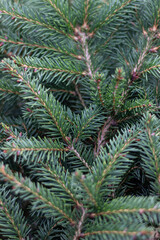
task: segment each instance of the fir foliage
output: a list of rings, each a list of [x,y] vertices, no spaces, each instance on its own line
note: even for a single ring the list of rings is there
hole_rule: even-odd
[[[160,116],[159,112],[160,92],[160,0],[153,0],[26,0],[19,1],[7,0],[0,0],[0,47],[1,51],[0,74],[0,207],[0,239],[15,239],[28,240],[35,239],[49,240],[53,239],[60,240],[116,240],[160,240]]]

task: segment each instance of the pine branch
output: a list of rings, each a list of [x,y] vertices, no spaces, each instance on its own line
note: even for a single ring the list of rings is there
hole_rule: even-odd
[[[52,192],[55,192],[56,196],[59,196],[60,198],[64,197],[66,199],[66,203],[65,204],[70,206],[74,204],[76,207],[80,207],[81,205],[80,201],[78,200],[77,193],[72,185],[71,178],[71,176],[68,171],[65,171],[65,170],[61,165],[56,162],[53,163],[51,160],[51,162],[46,164],[42,161],[39,161],[38,165],[32,165],[31,170],[32,168],[32,172],[31,176],[34,177],[36,177],[40,183],[42,183],[46,188],[49,187],[52,189]],[[60,187],[61,191],[57,192],[57,188],[58,190]]]
[[[116,2],[115,4],[115,8],[113,4],[113,12],[112,10],[110,14],[108,14],[108,15],[105,19],[100,22],[99,21],[98,27],[94,28],[92,34],[94,34],[106,23],[110,21],[111,21],[112,18],[119,12],[124,9],[125,9],[126,6],[131,5],[129,4],[136,1],[134,0],[125,0],[127,1],[122,1],[122,3],[116,6]]]
[[[155,181],[152,184],[151,188],[153,192],[157,193],[155,194],[159,193],[160,189],[159,188],[155,183],[158,183],[158,185],[160,180],[159,167],[160,162],[159,153],[159,127],[158,129],[159,124],[159,120],[155,117],[154,118],[151,114],[147,114],[146,116],[146,120],[143,121],[145,121],[146,131],[140,135],[140,147],[142,148],[141,152],[143,161],[143,166],[149,178],[151,178]]]
[[[90,0],[85,0],[85,14],[84,21],[82,26],[84,27],[82,28],[86,28],[87,26],[87,20],[88,16],[89,12],[88,14],[89,4]]]
[[[81,207],[82,215],[77,227],[77,230],[73,238],[73,240],[79,240],[79,236],[81,236],[81,234],[83,223],[85,219],[86,215],[86,212],[84,208],[83,207],[82,205]]]
[[[46,101],[47,97],[46,92],[42,92],[42,89],[38,88],[38,90],[35,85],[35,82],[29,82],[28,79],[25,78],[27,77],[17,72],[16,67],[12,67],[9,62],[2,61],[4,65],[5,63],[11,73],[19,79],[20,79],[22,83],[24,83],[27,88],[29,91],[28,93],[31,94],[30,97],[35,99],[36,97],[36,100],[39,100],[40,106],[44,108],[49,117],[51,118],[55,125],[57,129],[66,143],[68,143],[68,139],[65,133],[68,128],[68,122],[65,123],[67,124],[64,130],[64,123],[63,121],[63,126],[60,126],[58,122],[59,122],[59,116],[55,116],[55,113],[51,109],[48,102]],[[51,94],[49,97],[51,103],[55,102],[56,105],[56,102],[53,96]],[[61,111],[63,111],[61,106],[57,102],[57,106],[58,108],[58,104],[61,109]]]
[[[12,17],[12,18],[16,18],[22,20],[27,23],[32,23],[32,24],[44,27],[50,30],[53,30],[68,37],[72,37],[70,36],[69,36],[64,32],[60,30],[59,29],[52,26],[53,25],[46,24],[42,22],[40,22],[37,20],[32,19],[31,17],[29,18],[23,16],[14,12],[10,12],[6,10],[3,10],[1,7],[0,10],[3,14],[6,14]]]
[[[24,47],[28,47],[32,49],[33,49],[33,51],[38,48],[38,49],[42,49],[55,52],[70,56],[79,60],[82,60],[83,58],[84,57],[80,55],[76,55],[68,52],[59,48],[56,48],[45,45],[41,45],[32,43],[28,43],[26,42],[13,40],[5,39],[1,37],[0,36],[0,41],[4,43],[10,43],[16,45],[22,46],[24,49]]]
[[[81,156],[79,152],[74,148],[73,144],[71,145],[69,145],[68,148],[71,152],[73,152],[76,157],[80,160],[80,163],[81,161],[83,165],[90,171],[91,171],[91,168],[88,164],[86,160],[82,157]]]
[[[0,206],[1,204],[0,215],[0,226],[1,228],[0,232],[10,239],[12,238],[16,238],[17,239],[22,240],[27,236],[31,229],[30,228],[27,223],[26,219],[24,218],[22,210],[20,208],[19,204],[13,199],[9,196],[9,191],[6,193],[4,188],[1,187]]]
[[[79,171],[75,172],[75,177],[76,175],[77,184],[79,181],[80,187],[79,185],[81,192],[82,192],[84,196],[83,203],[84,207],[87,207],[89,205],[93,207],[94,206],[97,210],[99,202],[99,201],[97,193],[95,190],[95,187],[92,176],[91,174],[89,177],[87,177],[79,172],[77,172]]]
[[[65,60],[66,59],[60,61],[58,58],[53,59],[45,57],[40,60],[39,58],[33,57],[35,58],[27,57],[23,59],[18,57],[17,57],[13,59],[17,65],[23,67],[26,71],[30,69],[33,69],[34,72],[40,72],[41,76],[43,73],[45,76],[45,81],[47,81],[51,83],[54,79],[55,84],[57,84],[61,82],[67,81],[67,84],[74,82],[79,80],[79,82],[82,77],[84,78],[86,75],[86,74],[82,69],[77,67],[77,63],[76,65],[75,62],[69,62]],[[55,79],[56,77],[56,81]]]
[[[151,230],[149,231],[140,231],[142,232],[136,231],[131,231],[133,232],[125,231],[115,231],[104,230],[100,231],[95,231],[83,233],[80,235],[79,236],[79,237],[84,238],[88,237],[89,236],[88,240],[89,239],[95,239],[90,237],[94,236],[93,237],[96,235],[102,236],[106,237],[106,235],[109,236],[107,235],[111,236],[110,235],[114,237],[119,236],[123,237],[120,239],[125,239],[127,237],[135,237],[139,234],[141,234],[141,236],[145,236],[148,237],[154,235],[155,232]]]
[[[47,191],[44,198],[44,195],[45,191],[43,190],[41,186],[41,192],[40,190],[40,186],[37,188],[30,184],[30,187],[26,186],[28,185],[21,182],[23,181],[12,175],[14,174],[8,173],[6,171],[4,165],[1,165],[0,172],[4,179],[9,182],[16,187],[18,192],[20,191],[24,196],[24,198],[26,194],[24,193],[29,193],[27,194],[29,198],[34,200],[33,204],[37,205],[36,202],[40,204],[39,205],[40,209],[42,204],[43,205],[43,209],[48,208],[48,207],[55,211],[55,217],[57,214],[57,212],[63,216],[63,218],[67,219],[70,223],[74,225],[75,223],[75,222],[68,214],[65,209],[61,209],[62,206],[59,206],[58,202],[57,202],[58,200],[60,204],[60,199],[53,200],[55,197],[51,199],[54,195],[48,192]],[[53,212],[52,214],[54,215]]]
[[[64,14],[58,6],[58,1],[54,1],[54,4],[52,0],[44,0],[42,1],[47,1],[55,10],[64,20],[66,23],[67,21],[67,23],[71,28],[74,32],[75,29],[73,25],[69,20]]]
[[[160,39],[159,29],[160,5],[159,0],[113,0],[76,0],[72,1],[66,0],[17,0],[1,0],[0,7],[1,20],[0,53],[1,78],[0,85],[0,162],[0,176],[3,187],[0,187],[0,237],[7,239],[30,239],[97,240],[106,240],[155,239],[159,240],[160,205],[159,196],[160,190],[160,159],[159,154],[160,150],[159,89],[160,57],[159,59]]]
[[[138,134],[138,130],[133,127],[129,132],[127,128],[121,136],[120,132],[116,138],[117,139],[110,140],[110,146],[107,146],[108,152],[107,151],[107,150],[102,148],[100,153],[98,157],[97,156],[93,169],[92,167],[93,173],[97,174],[97,180],[96,187],[97,191],[98,189],[103,192],[104,187],[106,189],[105,196],[107,193],[111,194],[113,190],[116,186],[120,180],[122,175],[122,168],[124,172],[126,172],[133,160],[131,160],[130,156],[129,158],[127,157],[129,149],[131,155],[131,151],[130,147],[136,139],[136,137]],[[120,172],[118,173],[116,170],[116,165],[122,164],[121,165],[121,174]],[[115,171],[116,177],[115,179],[114,171]],[[134,159],[134,157],[132,154],[132,159]],[[97,168],[99,167],[97,166],[103,166],[101,167]],[[119,177],[117,174],[120,174]]]

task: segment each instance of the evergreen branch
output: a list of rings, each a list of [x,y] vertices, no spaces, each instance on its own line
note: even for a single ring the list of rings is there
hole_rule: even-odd
[[[82,60],[83,58],[83,56],[72,54],[74,53],[70,53],[66,51],[62,50],[59,48],[50,47],[42,45],[29,43],[21,41],[17,41],[1,38],[0,37],[0,41],[4,43],[9,43],[17,45],[23,45],[24,47],[27,46],[25,47],[36,48],[43,49],[51,51],[58,52],[62,54],[70,56],[79,60]]]
[[[25,152],[25,151],[29,152],[30,151],[34,152],[32,151],[36,152],[43,151],[48,151],[53,152],[57,151],[61,152],[65,152],[70,151],[66,148],[26,148],[28,147],[24,148],[20,148],[16,147],[17,148],[12,148],[11,151],[14,152],[19,152],[19,155],[21,152],[21,154]],[[7,153],[8,151],[5,147],[5,152]]]
[[[72,38],[74,41],[74,37],[70,35],[69,35],[63,31],[48,24],[43,23],[33,19],[25,17],[19,14],[13,13],[15,12],[11,12],[1,9],[0,10],[1,12],[15,18],[20,19],[25,21],[23,22],[35,24],[36,25],[44,27],[50,30],[53,30],[68,37],[68,38]]]
[[[42,1],[47,1],[49,4],[50,2],[50,4],[55,10],[65,21],[66,23],[67,21],[67,23],[71,28],[74,32],[75,29],[73,25],[69,20],[64,14],[61,10],[57,5],[56,2],[58,1],[54,1],[54,2],[53,4],[52,0],[44,0]]]
[[[31,229],[30,228],[18,203],[17,204],[17,199],[10,196],[10,191],[6,191],[6,186],[3,188],[1,185],[0,203],[1,207],[0,208],[0,234],[2,234],[9,239],[17,239],[21,240],[25,239],[30,232]]]
[[[70,70],[57,68],[52,68],[42,67],[36,66],[32,66],[25,64],[20,64],[20,66],[21,66],[28,69],[35,69],[36,71],[41,70],[45,71],[58,72],[67,73],[79,75],[85,76],[86,74],[83,72],[78,72]],[[18,61],[17,63],[19,64]]]
[[[44,239],[44,240],[48,240],[48,238],[50,235],[53,229],[58,226],[58,224],[63,220],[60,220],[52,226],[48,231],[45,238]]]
[[[20,95],[20,92],[9,90],[11,89],[4,89],[0,88],[0,91],[13,94],[18,95]]]
[[[100,187],[105,179],[106,176],[112,167],[112,164],[114,164],[119,156],[120,156],[120,155],[119,151],[118,153],[111,157],[111,165],[110,163],[108,167],[103,170],[101,179],[97,182],[97,187]],[[122,151],[128,146],[131,141],[131,139],[129,139],[128,142],[125,143],[121,150]]]
[[[133,213],[139,213],[141,215],[147,213],[160,213],[160,209],[152,208],[141,208],[137,209],[138,208],[134,209],[125,209],[113,210],[104,212],[94,213],[91,214],[91,217],[106,216],[114,214]]]
[[[102,51],[104,47],[106,47],[109,42],[113,39],[114,35],[118,32],[119,28],[118,26],[115,31],[113,31],[106,41],[97,48],[94,54],[95,56],[101,49]]]
[[[32,167],[33,173],[33,175],[37,177],[39,181],[43,183],[43,185],[47,187],[49,186],[51,187],[53,192],[56,191],[54,192],[58,195],[57,189],[60,187],[61,189],[60,193],[60,197],[64,196],[63,197],[68,200],[68,196],[70,197],[69,202],[70,204],[71,202],[70,200],[75,203],[78,208],[79,206],[80,208],[81,204],[77,199],[75,195],[72,191],[73,190],[71,185],[70,176],[67,171],[64,174],[64,170],[66,170],[60,165],[56,163],[55,165],[48,163],[47,165],[40,161],[39,163],[43,164],[42,165],[41,167],[40,165],[33,167],[35,166]]]
[[[71,91],[63,89],[49,89],[49,91],[54,92],[63,92],[61,93],[65,92],[63,93],[68,93],[72,95],[76,96],[76,92],[75,91]]]
[[[114,230],[112,231],[107,230],[104,230],[100,231],[95,231],[84,233],[83,232],[80,236],[79,234],[79,237],[84,238],[88,236],[99,235],[107,234],[108,235],[112,235],[112,237],[114,233],[115,237],[118,235],[125,236],[123,237],[128,236],[133,236],[133,237],[139,234],[142,234],[144,237],[145,235],[150,236],[152,235],[156,232],[149,230],[151,231],[133,231],[131,232],[123,230],[123,231]]]
[[[70,146],[69,144],[68,149],[74,153],[75,155],[83,164],[89,171],[92,171],[91,168],[83,157],[81,157],[79,152],[74,148],[73,144],[71,145]]]
[[[18,138],[17,133],[16,131],[16,135],[12,127],[7,125],[3,123],[0,123],[1,126],[2,124],[2,127],[5,133],[11,137],[11,138],[16,139]]]
[[[20,88],[16,86],[12,80],[11,79],[7,79],[3,78],[0,81],[0,91],[1,99],[3,99],[3,97],[7,99],[9,96],[18,95],[19,97],[20,93]]]
[[[138,108],[146,110],[146,109],[143,108],[147,107],[151,107],[151,104],[149,103],[147,104],[136,105],[128,108],[127,108],[124,110],[118,111],[121,113],[128,111],[131,111],[135,109],[139,109]]]
[[[88,73],[91,78],[92,80],[93,78],[93,73],[92,68],[91,55],[90,55],[88,46],[87,41],[87,37],[85,33],[81,33],[82,41],[82,47],[84,54],[86,62],[86,64],[88,69]]]
[[[150,143],[150,147],[152,151],[153,156],[155,161],[155,166],[157,174],[158,174],[159,170],[159,153],[157,156],[157,149],[156,149],[152,138],[153,138],[151,134],[152,134],[151,131],[151,130],[148,125],[146,131],[147,129],[147,131]],[[157,177],[159,178],[159,176]],[[157,180],[159,181],[159,179]]]
[[[89,4],[90,0],[85,0],[85,15],[83,25],[83,27],[86,27],[87,25],[88,12]]]
[[[23,58],[15,57],[13,59],[15,63],[19,66],[23,67],[26,72],[29,69],[33,69],[34,71],[35,72],[40,71],[40,73],[45,75],[46,77],[47,75],[47,81],[52,82],[53,80],[53,75],[56,79],[55,82],[56,84],[60,82],[67,81],[68,81],[68,84],[78,78],[78,79],[86,76],[87,74],[78,67],[77,68],[77,63],[65,60],[61,61],[57,58],[52,59],[50,58],[44,57],[41,59],[40,59],[36,57],[27,57]]]
[[[101,79],[100,78],[96,81],[97,85],[98,92],[100,103],[101,101],[102,106],[104,106],[104,100],[103,100],[101,91],[100,86]]]
[[[128,120],[133,119],[133,118],[132,114],[131,116],[129,116],[122,118],[118,120],[116,120],[117,123],[121,123]],[[142,113],[136,113],[135,112],[134,117],[138,117],[142,116]]]
[[[66,142],[68,143],[68,139],[62,129],[59,125],[57,120],[56,118],[48,107],[45,101],[42,100],[39,95],[32,87],[33,86],[29,85],[31,84],[26,81],[26,85],[29,87],[32,92],[36,97],[36,99],[37,97],[44,108],[45,108],[48,113],[55,124],[57,128],[61,134],[63,138],[65,141]],[[21,79],[23,79],[25,81],[22,77]]]
[[[124,168],[121,166],[121,170],[122,168],[125,172],[129,166],[124,165],[125,163],[124,164],[125,160],[127,165],[128,160],[127,155],[128,149],[130,148],[130,144],[134,141],[138,133],[138,130],[137,132],[133,126],[133,129],[129,129],[131,130],[129,131],[126,129],[123,133],[123,135],[119,134],[116,138],[116,144],[115,146],[115,141],[114,137],[112,141],[110,141],[110,146],[112,147],[107,146],[107,147],[109,151],[107,154],[107,151],[104,149],[102,149],[100,153],[100,156],[97,157],[97,162],[95,166],[94,164],[93,171],[98,173],[95,173],[99,175],[99,180],[97,180],[96,187],[97,188],[101,188],[102,185],[105,184],[105,180],[108,187],[109,181],[113,182],[111,184],[115,183],[114,182],[114,176],[112,179],[111,175],[109,175],[112,170],[112,175],[115,168],[116,164],[120,164],[122,161]],[[96,169],[100,163],[101,161],[104,165],[102,169]],[[105,163],[103,163],[104,161],[105,158]],[[107,178],[108,175],[108,180],[106,180]],[[115,177],[118,179],[118,176]],[[115,184],[117,185],[117,181]]]
[[[18,73],[17,72],[16,68],[14,68],[8,63],[2,62],[6,64],[10,72],[14,74],[14,75],[18,77],[19,80],[20,78],[23,84],[24,82],[26,86],[29,87],[29,88],[36,98],[36,99],[40,99],[39,100],[42,105],[47,111],[55,124],[60,133],[63,138],[63,140],[67,143],[68,147],[69,150],[73,152],[80,161],[90,170],[90,168],[88,164],[84,159],[84,158],[80,156],[80,153],[72,146],[74,145],[70,145],[70,141],[68,137],[66,136],[61,127],[58,123],[57,120],[51,111],[47,106],[48,104],[44,101],[43,101],[38,92],[40,91],[37,89],[36,88],[36,92],[31,85],[31,83],[25,79],[24,80],[24,76]],[[64,127],[64,122],[63,124],[63,129]]]
[[[89,125],[92,121],[93,120],[95,119],[96,115],[92,115],[91,117],[87,119],[87,121],[83,124],[85,125],[81,125],[81,129],[80,130],[78,125],[76,125],[76,128],[78,128],[78,131],[76,137],[75,135],[76,141],[77,142],[79,138],[83,133],[86,128],[88,128]]]
[[[20,138],[14,138],[14,141],[12,136],[7,139],[12,140],[12,141],[8,141],[4,144],[3,151],[5,153],[9,156],[14,155],[17,159],[17,156],[21,155],[20,162],[25,163],[39,163],[44,161],[45,164],[49,162],[51,158],[52,158],[59,153],[59,152],[64,153],[69,151],[67,147],[66,149],[63,145],[56,141],[53,142],[53,139],[41,139],[40,137],[37,139],[33,137],[28,139],[23,137],[24,138],[18,139]]]
[[[160,48],[160,34],[159,30],[160,0],[36,0],[0,0],[0,26],[1,30],[0,43],[1,54],[0,73],[1,77],[0,86],[0,154],[0,179],[1,183],[0,190],[0,238],[26,240],[32,238],[45,240],[50,239],[97,240],[160,239],[159,227],[160,217],[160,108],[159,84],[160,64],[159,52]],[[141,114],[148,110],[146,115]]]
[[[5,207],[5,203],[3,203],[0,199],[0,205],[1,205],[3,210],[5,213],[8,220],[11,224],[13,227],[13,228],[17,234],[18,235],[18,239],[21,240],[25,239],[23,237],[23,235],[22,237],[20,231],[17,226],[17,225],[14,220],[13,217],[14,216],[11,216],[6,206]],[[1,226],[1,222],[0,224]]]
[[[144,70],[139,73],[142,74],[146,72],[150,72],[150,70],[160,68],[160,64],[157,65],[153,66],[152,66],[148,68],[147,68]]]
[[[9,63],[10,62],[5,62],[4,59],[2,63],[6,64],[8,68],[9,71],[14,74],[14,76],[18,77],[19,80],[20,78],[22,82],[26,84],[25,85],[29,88],[31,92],[36,98],[37,99],[38,99],[42,107],[45,108],[45,109],[53,121],[61,135],[66,143],[68,143],[68,139],[64,132],[63,131],[61,125],[60,127],[56,117],[55,116],[52,109],[52,112],[51,110],[48,106],[48,102],[47,104],[46,100],[43,100],[41,94],[39,94],[39,90],[36,89],[36,92],[35,90],[32,86],[32,85],[29,81],[25,79],[23,75],[17,72],[16,68],[12,67]],[[52,95],[53,100],[55,101],[53,97]],[[42,94],[44,94],[43,92]]]
[[[98,24],[98,28],[97,26],[93,31],[92,34],[95,34],[97,31],[99,29],[108,21],[113,17],[115,16],[117,12],[118,12],[122,9],[124,8],[132,2],[136,0],[126,0],[128,1],[123,1],[125,2],[118,7],[114,9],[113,13],[109,14],[103,21]]]
[[[54,169],[53,171],[48,165],[47,167],[45,166],[43,167],[47,169],[46,170],[56,181],[61,187],[61,188],[65,190],[65,191],[71,198],[78,208],[79,207],[81,206],[81,203],[79,202],[71,191],[64,182],[64,180],[62,178],[63,175],[61,174],[60,176],[58,171],[57,173]],[[54,185],[55,186],[56,186],[55,182]],[[47,172],[43,173],[46,174],[46,173]],[[65,177],[66,179],[66,174]]]
[[[97,209],[98,205],[98,204],[96,199],[91,189],[90,188],[91,186],[89,185],[90,183],[86,177],[85,179],[85,175],[80,174],[80,172],[75,172],[75,175],[78,181],[78,183],[79,181],[82,187],[81,191],[84,192],[84,196],[86,196],[87,193],[87,196],[90,198],[88,199],[87,197],[87,206],[88,204],[88,200],[90,204],[90,201]]]
[[[96,131],[97,134],[97,131],[102,125],[105,118],[104,116],[101,108],[98,108],[93,105],[93,106],[91,105],[90,107],[83,110],[81,114],[82,115],[77,115],[75,118],[75,122],[74,137],[76,142],[77,142],[79,138],[84,139],[85,139],[92,136]]]
[[[3,165],[1,165],[0,170],[0,172],[3,176],[5,180],[10,182],[11,184],[15,185],[16,188],[18,188],[22,189],[26,192],[34,196],[34,200],[36,201],[36,199],[50,207],[60,214],[66,219],[70,222],[70,224],[74,225],[75,223],[75,222],[70,216],[69,217],[65,211],[54,204],[49,200],[48,200],[46,196],[44,198],[43,196],[39,191],[35,191],[35,189],[31,189],[33,188],[27,186],[22,183],[23,182],[18,180],[10,173],[9,175],[5,170],[5,166]]]
[[[153,36],[149,37],[147,37],[147,40],[146,45],[144,49],[140,55],[136,65],[134,68],[132,72],[132,79],[133,77],[132,81],[133,79],[134,81],[135,75],[137,75],[137,72],[139,75],[139,71],[147,54],[149,50],[151,43],[153,39]]]
[[[81,235],[82,227],[87,213],[83,206],[81,206],[82,215],[79,222],[78,223],[77,230],[73,238],[73,240],[79,240],[79,236]]]
[[[140,140],[141,154],[143,162],[143,165],[142,165],[145,171],[145,172],[149,179],[153,179],[153,181],[151,185],[151,191],[152,191],[157,194],[159,194],[160,190],[159,188],[160,176],[159,170],[160,164],[159,149],[160,151],[159,138],[159,119],[156,118],[156,116],[153,116],[149,113],[147,113],[146,117],[143,119],[144,123],[145,131],[140,134],[139,136]]]

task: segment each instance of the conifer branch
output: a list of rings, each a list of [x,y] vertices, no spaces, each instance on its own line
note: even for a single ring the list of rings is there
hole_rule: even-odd
[[[49,89],[50,92],[63,92],[61,93],[65,92],[63,93],[68,93],[72,95],[76,96],[76,92],[75,91],[71,91],[63,89]]]
[[[100,101],[102,105],[103,106],[104,106],[104,102],[102,96],[100,85],[101,79],[100,78],[96,81],[97,85],[98,93]]]
[[[149,72],[150,70],[160,68],[160,64],[156,65],[155,65],[145,69],[146,70],[141,71],[140,74],[142,74],[146,72]]]
[[[70,151],[66,148],[26,148],[28,147],[24,148],[15,147],[10,150],[13,152],[17,152],[22,153],[26,151],[29,152],[29,151],[33,152],[34,150],[34,152],[45,151],[56,152],[54,151],[62,152],[66,152]],[[7,152],[7,149],[6,150]]]
[[[0,9],[1,12],[10,16],[14,18],[20,19],[25,21],[29,23],[35,24],[36,25],[41,26],[50,30],[53,30],[59,33],[64,35],[69,38],[72,38],[74,41],[74,37],[71,37],[73,36],[67,34],[63,31],[58,29],[58,28],[53,27],[52,25],[46,24],[30,18],[24,17],[20,15],[13,12],[5,11],[7,10]]]
[[[97,48],[94,54],[96,54],[102,49],[103,51],[104,46],[105,48],[107,44],[113,39],[114,35],[118,32],[119,28],[118,26],[115,31],[112,32],[112,33],[108,38],[102,45]]]
[[[75,29],[73,25],[69,20],[60,9],[61,8],[57,8],[59,7],[54,3],[53,4],[52,0],[44,0],[42,1],[47,1],[49,4],[50,2],[50,4],[55,10],[67,23],[71,28],[74,32],[74,28]]]
[[[143,236],[150,236],[154,234],[156,232],[149,230],[151,231],[135,231],[131,232],[130,230],[130,232],[125,230],[121,231],[115,231],[104,230],[100,231],[95,231],[84,233],[83,233],[78,237],[84,238],[88,236],[99,235],[107,234],[108,235],[112,235],[113,237],[113,234],[118,235],[125,236],[123,237],[127,236],[131,236],[135,237],[139,234],[141,234]]]
[[[84,188],[84,189],[88,196],[90,201],[92,202],[95,207],[98,207],[98,205],[94,196],[88,187],[85,183],[84,180],[85,176],[81,175],[83,176],[78,178],[81,184]]]
[[[121,209],[108,211],[96,213],[92,213],[91,216],[91,217],[106,216],[114,214],[133,213],[139,213],[141,215],[147,213],[160,213],[160,209],[152,208],[138,208],[140,209],[136,208],[138,209]]]
[[[87,25],[88,12],[89,4],[90,0],[85,0],[85,15],[83,25],[83,27],[86,27]]]
[[[72,151],[75,155],[84,165],[90,172],[91,170],[91,168],[86,161],[86,160],[81,157],[79,152],[75,149],[73,145],[69,145],[68,148],[68,149]]]
[[[3,164],[0,169],[0,173],[4,176],[4,179],[10,182],[16,186],[17,188],[21,188],[25,190],[27,192],[34,196],[34,198],[36,198],[45,203],[52,208],[57,211],[66,219],[73,225],[75,224],[75,221],[69,216],[61,209],[57,206],[56,206],[51,202],[47,199],[42,196],[37,190],[37,192],[32,190],[31,188],[26,186],[21,182],[16,179],[13,175],[9,174],[5,171],[5,167]]]
[[[35,64],[35,66],[31,66],[31,65],[24,63],[26,64],[23,64],[18,61],[17,60],[17,64],[21,66],[22,67],[26,68],[27,69],[34,69],[36,71],[40,70],[54,72],[68,73],[78,75],[86,76],[86,73],[84,72],[80,72],[72,70],[65,69],[59,68],[54,68],[40,67]]]
[[[76,55],[72,53],[70,53],[66,51],[62,50],[58,48],[51,47],[42,45],[29,43],[21,41],[17,41],[1,38],[0,37],[0,41],[4,43],[9,43],[22,46],[26,47],[35,48],[43,49],[51,51],[58,52],[62,54],[70,56],[79,60],[83,60],[83,56],[80,55]]]
[[[7,125],[3,123],[1,123],[2,126],[6,134],[10,136],[12,138],[17,139],[17,137],[14,132],[10,127],[10,126]]]
[[[98,32],[96,31],[102,27],[102,25],[103,25],[113,17],[114,17],[116,13],[120,11],[120,10],[124,8],[132,2],[136,0],[128,0],[126,1],[119,7],[115,9],[113,13],[109,14],[105,19],[105,20],[100,23],[99,23],[98,27],[97,27],[93,30],[92,34],[95,34],[95,32]]]
[[[0,238],[11,239],[15,238],[20,240],[34,238],[38,239],[61,238],[77,240],[84,239],[90,240],[95,239],[159,239],[159,226],[160,204],[159,196],[160,188],[160,159],[159,155],[160,149],[159,81],[160,65],[159,51],[160,47],[159,16],[160,17],[159,0],[89,0],[67,0],[20,0],[0,0],[1,27],[0,46],[1,54],[0,73],[1,77],[0,84],[0,159],[2,163],[0,170],[1,185],[0,190]],[[28,9],[29,3],[33,4],[31,11]]]
[[[152,133],[150,127],[149,128],[148,124],[146,128],[150,143],[150,148],[152,152],[155,162],[155,166],[157,174],[157,178],[159,178],[158,174],[159,172],[159,153],[157,153],[156,148],[155,150],[153,139],[151,139],[155,136],[153,134],[155,133]],[[150,119],[149,120],[150,122]],[[158,180],[159,182],[159,179]]]
[[[123,145],[122,145],[120,150],[119,151],[118,150],[116,154],[112,156],[113,155],[109,154],[109,160],[110,158],[108,165],[107,163],[107,167],[103,170],[101,177],[99,181],[97,181],[96,188],[100,188],[103,183],[103,182],[105,179],[105,178],[110,170],[111,170],[112,167],[120,156],[121,156],[122,153],[126,148],[134,139],[134,137],[131,137],[127,139],[123,142]]]
[[[16,223],[13,218],[10,214],[6,206],[5,207],[5,203],[3,203],[0,199],[0,203],[1,207],[5,213],[6,217],[7,217],[9,222],[10,222],[13,227],[13,228],[17,234],[18,235],[18,239],[21,240],[25,239],[22,237],[24,236],[21,236],[20,230],[18,228]]]
[[[56,118],[48,107],[45,101],[44,102],[40,96],[39,96],[38,92],[34,90],[29,81],[26,80],[21,74],[17,73],[17,70],[12,67],[9,63],[3,61],[7,66],[10,72],[14,74],[14,75],[18,77],[19,80],[20,78],[22,82],[23,81],[27,87],[31,90],[31,92],[35,95],[36,99],[38,99],[42,105],[46,110],[51,118],[55,124],[57,128],[61,134],[61,135],[66,143],[68,143],[68,139],[67,136],[65,136],[64,132],[63,132],[61,127],[59,125]]]
[[[49,166],[45,166],[43,163],[45,169],[51,174],[52,177],[53,175],[54,180],[55,178],[58,183],[65,191],[71,198],[78,208],[79,207],[81,206],[81,203],[79,202],[71,191],[62,180],[61,177],[62,176],[58,176],[60,175],[55,172],[57,171],[53,171]]]
[[[77,230],[73,238],[73,240],[79,240],[79,238],[81,235],[82,228],[86,215],[86,210],[82,205],[81,207],[82,215],[80,221],[78,223]]]
[[[47,233],[45,238],[44,239],[44,240],[48,240],[48,238],[50,235],[53,229],[58,226],[61,221],[62,223],[62,220],[60,220],[52,226]]]
[[[20,93],[16,91],[13,91],[9,89],[4,89],[0,88],[0,91],[7,93],[15,94],[16,95],[20,95]]]
[[[141,54],[136,65],[133,70],[134,73],[137,73],[142,65],[143,61],[146,56],[148,49],[149,51],[150,43],[151,41],[149,37],[147,37],[147,41],[146,46],[144,50]]]
[[[23,77],[24,76],[19,75],[17,76],[22,78],[20,79],[22,79],[26,82],[24,83],[29,87],[32,92],[36,97],[36,99],[37,97],[44,108],[45,108],[50,116],[54,122],[57,128],[61,134],[63,138],[65,141],[66,142],[68,142],[68,139],[62,129],[59,125],[56,118],[48,107],[45,101],[42,100],[39,95],[32,87],[29,82],[25,81],[25,79]]]

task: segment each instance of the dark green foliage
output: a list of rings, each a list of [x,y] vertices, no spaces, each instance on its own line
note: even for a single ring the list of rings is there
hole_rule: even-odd
[[[160,0],[153,0],[50,0],[25,0],[21,1],[5,0],[0,0],[0,22],[1,26],[0,37],[1,60],[0,67],[0,196],[0,239],[43,240],[107,240],[160,240],[160,116],[159,112],[160,92]]]

